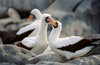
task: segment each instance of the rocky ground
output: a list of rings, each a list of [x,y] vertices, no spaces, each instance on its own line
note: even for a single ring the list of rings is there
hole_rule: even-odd
[[[50,52],[38,55],[37,56],[31,52],[28,51],[28,50],[21,48],[18,47],[13,45],[4,45],[0,44],[0,64],[3,65],[99,65],[100,63],[100,54],[99,56],[100,52],[99,49],[100,51],[100,46],[99,46],[95,48],[89,53],[86,55],[85,56],[73,59],[64,61],[65,60],[62,60],[60,56],[57,54],[53,52]],[[100,41],[98,42],[99,44],[100,42]]]
[[[53,17],[61,22],[62,22],[63,26],[61,34],[61,38],[62,37],[73,35],[79,35],[83,36],[87,38],[100,38],[100,18],[100,0],[62,0],[64,1],[60,0],[24,0],[0,0],[0,65],[100,65],[100,46],[98,46],[95,48],[90,52],[84,56],[82,57],[77,58],[70,60],[65,60],[67,61],[62,60],[60,56],[52,51],[48,52],[48,50],[44,53],[39,55],[35,55],[35,54],[27,50],[16,46],[11,44],[2,44],[7,40],[10,38],[12,38],[20,28],[27,25],[32,23],[33,22],[28,22],[27,24],[26,20],[29,15],[30,11],[34,8],[37,8],[41,10],[43,14],[44,13],[48,13],[52,15],[52,17]],[[51,26],[49,26],[48,31],[51,30]],[[98,41],[94,43],[100,43],[100,41]],[[48,36],[49,34],[51,32],[48,32]],[[12,3],[14,4],[11,4]]]

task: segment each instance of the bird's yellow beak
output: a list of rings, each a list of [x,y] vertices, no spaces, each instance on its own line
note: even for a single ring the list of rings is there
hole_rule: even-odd
[[[27,20],[28,23],[33,17],[34,19],[34,16],[32,15],[31,14]]]
[[[49,17],[47,20],[49,21],[49,23],[55,27],[57,26],[56,21],[57,20],[53,20],[55,19]]]

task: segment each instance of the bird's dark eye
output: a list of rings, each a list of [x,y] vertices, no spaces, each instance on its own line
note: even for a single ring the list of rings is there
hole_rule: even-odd
[[[30,13],[30,15],[33,15],[35,20],[36,16],[35,15]]]
[[[49,17],[46,17],[47,20]]]
[[[33,14],[31,14],[34,16],[35,19],[37,17]]]
[[[46,17],[45,20],[48,24],[49,21],[48,20],[49,17]]]

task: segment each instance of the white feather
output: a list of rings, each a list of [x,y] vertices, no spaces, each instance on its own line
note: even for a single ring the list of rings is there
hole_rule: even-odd
[[[38,29],[39,29],[41,20],[37,20],[33,22],[33,23],[22,28],[16,33],[16,35],[20,35],[26,32],[34,29],[34,31]]]
[[[26,37],[26,38],[22,40],[22,44],[26,46],[27,47],[32,47],[32,49],[30,51],[36,54],[38,54],[43,53],[45,49],[46,49],[48,45],[47,36],[47,28],[48,24],[45,20],[46,17],[50,17],[50,15],[48,14],[43,14],[42,17],[40,25],[41,23],[40,28],[40,29],[36,36],[34,37]]]
[[[83,39],[82,37],[76,36],[70,36],[72,37],[60,38],[53,44],[53,45],[58,48],[62,47],[66,47],[67,46],[72,45]]]
[[[42,16],[41,12],[37,9],[33,9],[31,12],[31,14],[35,15],[36,19],[33,23],[20,29],[16,34],[16,35],[20,35],[26,32],[34,29],[33,33],[29,36],[34,35],[35,36],[39,30],[41,21]]]
[[[58,24],[58,27],[57,28],[53,28],[53,29],[50,34],[49,39],[50,46],[53,51],[59,54],[64,56],[68,59],[74,58],[77,57],[82,56],[89,52],[94,46],[89,46],[85,47],[82,49],[78,50],[75,52],[68,51],[57,49],[63,47],[64,47],[75,44],[76,43],[83,39],[82,37],[76,36],[72,36],[63,38],[59,38],[60,32],[61,32],[62,24],[58,21],[57,20]]]
[[[27,47],[31,48],[32,46],[34,48],[36,44],[35,41],[36,37],[27,37],[22,40],[22,44],[26,46]]]

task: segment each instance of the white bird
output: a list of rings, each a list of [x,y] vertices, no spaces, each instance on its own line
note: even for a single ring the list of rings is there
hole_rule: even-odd
[[[49,20],[51,16],[50,14],[43,14],[42,17],[42,19],[39,32],[38,33],[35,37],[28,37],[24,38],[20,44],[19,45],[26,48],[31,49],[29,50],[36,54],[38,55],[39,54],[43,53],[45,49],[46,49],[48,45],[47,34],[47,29]]]
[[[17,32],[15,37],[10,40],[12,43],[17,41],[21,41],[23,39],[28,36],[29,37],[36,36],[39,31],[40,27],[41,20],[42,16],[41,12],[37,9],[33,9],[31,12],[31,13],[27,21],[30,21],[33,17],[35,19],[36,17],[36,20],[31,24],[21,28],[21,30],[20,28],[18,32]]]
[[[39,30],[41,21],[41,16],[42,16],[41,12],[37,9],[33,9],[31,12],[31,13],[27,21],[29,21],[33,18],[36,18],[36,20],[31,24],[20,29],[16,34],[18,35],[22,34],[31,30],[34,30],[34,32],[33,32],[28,36],[35,36]]]
[[[99,40],[100,40],[100,39],[86,39],[82,37],[78,36],[72,36],[63,38],[59,38],[60,33],[62,28],[62,24],[58,21],[56,21],[53,19],[49,22],[53,27],[53,28],[50,34],[49,39],[49,43],[52,50],[62,56],[66,57],[66,59],[69,59],[78,57],[82,56],[86,54],[96,46],[99,44],[95,44],[91,43]]]

